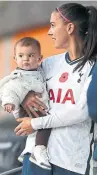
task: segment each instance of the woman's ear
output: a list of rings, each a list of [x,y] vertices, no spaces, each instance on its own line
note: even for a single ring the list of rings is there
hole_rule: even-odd
[[[72,23],[68,23],[67,26],[67,31],[70,36],[74,31],[75,27],[76,26]]]

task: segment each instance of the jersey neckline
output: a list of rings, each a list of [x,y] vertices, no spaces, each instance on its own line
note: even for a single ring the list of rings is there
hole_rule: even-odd
[[[80,61],[84,56],[78,58],[74,60],[71,60],[68,52],[65,54],[65,59],[68,64],[71,65],[72,65]]]

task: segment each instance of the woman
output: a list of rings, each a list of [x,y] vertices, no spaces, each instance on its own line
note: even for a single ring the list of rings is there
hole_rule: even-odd
[[[68,3],[70,4],[65,4],[56,9],[51,15],[50,23],[51,25],[50,29],[48,33],[52,38],[54,42],[54,46],[58,49],[65,49],[65,53],[49,57],[42,63],[42,67],[45,73],[47,84],[47,88],[49,93],[50,99],[50,108],[49,115],[42,117],[33,119],[29,118],[26,118],[19,120],[21,122],[15,130],[16,134],[19,135],[30,134],[35,130],[48,128],[52,129],[49,139],[48,144],[48,153],[50,162],[52,166],[52,170],[51,171],[43,169],[34,164],[31,164],[29,160],[30,152],[30,147],[29,140],[27,140],[27,144],[25,150],[25,156],[23,166],[23,174],[33,175],[74,175],[87,174],[87,175],[90,161],[90,144],[92,143],[91,132],[92,123],[88,113],[86,93],[91,79],[90,73],[96,61],[96,32],[97,28],[96,23],[96,15],[97,13],[95,7],[85,7],[79,4],[75,3]],[[29,94],[24,102],[24,107],[28,109],[33,113],[34,109],[31,108],[32,106],[36,108],[41,112],[44,113],[44,105],[33,95]]]

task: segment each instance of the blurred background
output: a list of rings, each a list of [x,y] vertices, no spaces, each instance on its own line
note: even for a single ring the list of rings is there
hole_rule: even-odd
[[[4,77],[4,76],[9,74],[16,66],[13,57],[13,47],[16,41],[21,38],[27,36],[29,36],[34,37],[40,41],[42,49],[42,53],[44,57],[44,59],[48,56],[59,53],[63,52],[63,50],[58,50],[54,49],[53,44],[51,39],[47,34],[49,27],[49,21],[51,12],[57,7],[61,5],[62,4],[70,2],[71,1],[0,1],[0,78]],[[0,107],[0,173],[13,168],[13,167],[22,166],[20,165],[22,164],[18,163],[17,158],[21,151],[24,147],[26,137],[16,137],[13,131],[17,124],[14,119],[13,116],[6,113]],[[91,6],[89,5],[97,6],[97,1],[81,1],[77,0],[79,1],[74,1],[72,2],[77,2],[82,4],[86,6]]]

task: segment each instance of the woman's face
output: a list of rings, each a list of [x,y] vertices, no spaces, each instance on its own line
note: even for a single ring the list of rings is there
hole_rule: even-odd
[[[69,41],[70,37],[69,32],[68,23],[64,22],[64,21],[58,12],[54,12],[51,14],[50,23],[51,26],[48,32],[48,36],[49,35],[51,36],[53,41],[54,41],[54,44],[55,48],[61,49],[66,48],[64,49],[68,49],[69,45]]]

